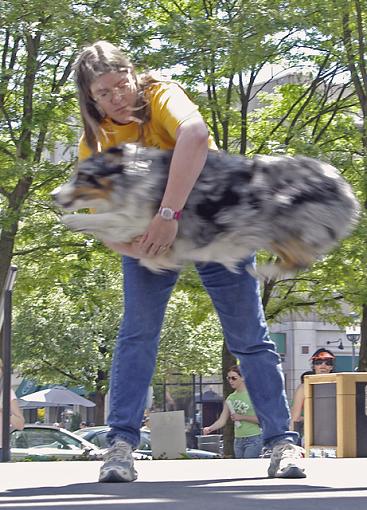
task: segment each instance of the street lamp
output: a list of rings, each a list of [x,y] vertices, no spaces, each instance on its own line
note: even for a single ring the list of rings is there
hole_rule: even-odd
[[[8,462],[10,459],[9,434],[10,430],[10,411],[11,371],[11,341],[12,311],[12,294],[16,276],[17,266],[10,266],[8,270],[7,276],[0,300],[0,344],[2,352],[3,371],[2,378],[2,454],[1,462]]]
[[[352,346],[352,371],[356,370],[355,369],[355,347],[356,345],[359,341],[361,334],[361,330],[360,325],[355,324],[350,326],[346,327],[346,338],[351,342]]]
[[[335,344],[337,343],[339,344],[337,348],[340,350],[344,350],[344,346],[342,340],[343,339],[337,339],[339,340],[331,341],[327,341],[326,343],[327,345],[331,344]]]

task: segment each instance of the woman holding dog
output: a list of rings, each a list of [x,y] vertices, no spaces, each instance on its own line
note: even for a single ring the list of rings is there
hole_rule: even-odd
[[[74,67],[84,131],[80,144],[79,157],[83,159],[97,152],[122,143],[138,143],[163,149],[173,149],[168,181],[159,209],[144,234],[132,243],[110,243],[109,247],[123,255],[124,291],[124,313],[113,358],[110,386],[110,411],[108,422],[111,428],[109,438],[111,446],[100,473],[100,482],[126,482],[136,480],[137,474],[133,467],[132,451],[138,444],[147,391],[154,372],[161,328],[167,304],[179,274],[173,271],[156,274],[139,265],[139,257],[153,257],[169,248],[175,240],[186,201],[206,161],[208,148],[216,149],[197,107],[193,104],[181,87],[175,83],[157,81],[149,75],[137,75],[133,65],[119,49],[107,42],[100,41],[82,50]],[[230,351],[239,359],[242,371],[246,374],[247,387],[262,428],[265,447],[271,455],[268,477],[298,478],[307,476],[297,464],[303,452],[296,444],[298,434],[289,430],[289,415],[280,360],[269,337],[262,307],[258,281],[245,270],[246,266],[256,264],[254,255],[239,264],[237,273],[228,271],[224,266],[214,263],[196,265],[203,284],[210,296],[221,321],[225,338]]]

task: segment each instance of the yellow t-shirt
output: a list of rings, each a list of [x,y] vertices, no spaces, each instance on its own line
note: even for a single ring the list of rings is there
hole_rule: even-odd
[[[149,121],[145,123],[142,127],[136,122],[132,122],[128,124],[122,125],[117,124],[109,118],[104,119],[101,126],[107,136],[101,134],[100,143],[102,151],[120,144],[121,143],[132,143],[139,142],[146,146],[156,147],[162,149],[173,149],[176,142],[176,132],[178,127],[185,121],[196,115],[198,111],[198,106],[193,103],[179,85],[173,82],[159,82],[151,85],[147,88],[146,93],[150,102],[151,113]],[[82,160],[87,158],[93,154],[86,142],[83,135],[79,144],[79,159]],[[214,141],[210,135],[208,144],[210,149],[217,149]],[[143,140],[139,139],[141,131],[143,128]]]

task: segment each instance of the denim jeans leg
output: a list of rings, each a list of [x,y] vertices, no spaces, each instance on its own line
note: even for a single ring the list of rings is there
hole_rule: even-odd
[[[171,271],[156,274],[139,265],[138,260],[124,256],[123,261],[124,289],[124,315],[119,332],[113,358],[110,381],[110,410],[108,420],[111,430],[107,436],[111,444],[117,436],[134,446],[138,445],[140,438],[140,430],[148,389],[154,372],[161,328],[168,300],[178,277],[178,273]]]
[[[298,434],[289,430],[289,408],[285,391],[283,374],[279,356],[276,352],[274,344],[269,337],[261,301],[259,282],[245,270],[247,265],[255,265],[255,257],[250,257],[238,265],[238,272],[234,273],[219,264],[199,264],[197,268],[203,283],[213,302],[221,322],[228,349],[239,359],[242,373],[245,377],[247,387],[262,428],[264,444],[268,448],[280,440],[297,442]]]
[[[255,436],[246,438],[246,441],[244,454],[244,458],[259,458],[262,451],[263,444],[262,437],[260,434],[259,436]]]
[[[243,458],[244,452],[244,439],[246,438],[235,438],[234,440],[233,447],[234,453],[234,457],[237,459]]]
[[[258,436],[254,436],[239,438],[235,438],[234,443],[234,448],[235,458],[259,458],[261,453],[263,444],[261,435],[256,435]]]

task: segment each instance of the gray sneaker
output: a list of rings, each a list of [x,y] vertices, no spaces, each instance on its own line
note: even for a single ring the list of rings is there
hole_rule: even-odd
[[[114,443],[105,456],[104,463],[100,470],[99,482],[130,482],[136,480],[137,474],[134,468],[134,464],[132,454],[132,448],[130,444],[118,438]]]
[[[299,459],[304,458],[304,449],[292,443],[283,441],[276,444],[273,448],[271,454],[271,461],[268,470],[268,476],[271,478],[306,478],[305,470],[297,465]]]

